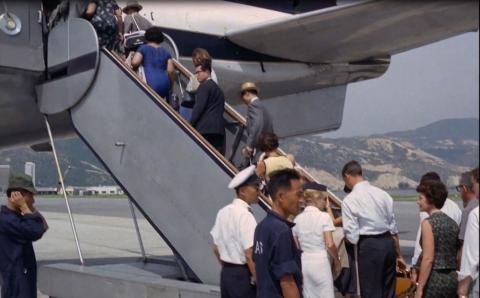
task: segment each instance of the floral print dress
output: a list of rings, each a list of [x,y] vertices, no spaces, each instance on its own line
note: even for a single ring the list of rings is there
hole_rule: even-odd
[[[96,0],[91,2],[96,4],[96,12],[91,21],[97,33],[100,47],[104,47],[110,50],[114,49],[117,40],[118,26],[118,21],[115,12],[120,9],[115,0]]]

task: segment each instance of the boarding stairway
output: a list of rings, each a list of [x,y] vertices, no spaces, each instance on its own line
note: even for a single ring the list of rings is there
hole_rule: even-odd
[[[227,158],[221,155],[168,103],[134,73],[121,58],[105,49],[101,49],[96,56],[90,52],[87,45],[79,45],[85,47],[86,54],[75,48],[63,56],[70,58],[73,51],[80,51],[77,55],[83,62],[91,58],[95,67],[90,70],[93,76],[90,86],[77,102],[71,103],[68,109],[74,129],[112,175],[138,209],[169,246],[186,269],[187,280],[214,285],[219,283],[220,267],[212,252],[212,240],[209,233],[214,223],[217,211],[229,203],[236,195],[226,186],[238,170],[237,166],[243,159],[241,151],[245,141],[245,119],[226,103],[225,109]],[[80,83],[71,83],[75,75],[86,85],[90,80],[82,78],[88,71],[76,74],[68,61],[60,65],[67,64],[67,70],[56,70],[48,81],[39,88],[39,107],[45,115],[54,114],[60,105],[69,103],[71,93],[82,93],[75,90]],[[170,46],[179,78],[174,89],[177,96],[183,98],[185,86],[192,74],[178,62],[178,53],[172,40]],[[254,211],[257,221],[262,219],[270,205],[268,198],[261,197]],[[85,36],[82,40],[90,38],[87,26],[83,20],[72,20],[68,26],[79,26],[76,30]],[[60,88],[66,100],[59,103],[54,100]],[[309,180],[315,180],[305,171],[298,167]],[[60,54],[52,53],[52,59],[59,59]]]

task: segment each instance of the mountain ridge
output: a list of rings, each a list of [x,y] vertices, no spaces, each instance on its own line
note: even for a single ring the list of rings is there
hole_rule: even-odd
[[[362,164],[366,177],[375,184],[385,189],[402,188],[413,188],[424,173],[430,171],[437,171],[449,186],[455,186],[461,173],[478,166],[479,139],[479,118],[465,118],[463,119],[445,119],[411,130],[344,138],[325,138],[321,136],[302,137],[286,140],[283,145],[284,149],[288,152],[296,155],[298,161],[317,173],[316,178],[320,181],[330,181],[330,188],[337,189],[343,187],[340,172],[343,164],[353,159],[357,160]]]
[[[437,171],[449,186],[456,186],[459,174],[477,166],[479,162],[479,118],[465,118],[463,119],[445,119],[411,130],[345,138],[327,138],[320,136],[304,136],[283,140],[281,145],[284,150],[295,155],[298,162],[307,168],[320,181],[334,190],[344,187],[340,175],[343,164],[353,159],[357,160],[362,164],[366,177],[376,185],[386,189],[415,187],[422,174],[428,171]],[[112,185],[116,183],[95,156],[79,138],[58,141],[56,145],[61,163],[68,185],[83,186]],[[57,186],[58,180],[52,153],[37,153],[27,147],[0,151],[0,164],[9,164],[14,172],[23,172],[25,162],[31,161],[36,164],[37,186]]]

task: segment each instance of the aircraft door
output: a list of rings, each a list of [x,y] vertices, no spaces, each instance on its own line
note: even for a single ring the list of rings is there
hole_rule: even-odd
[[[93,27],[88,21],[77,18],[72,18],[55,26],[49,34],[48,45],[48,57],[47,61],[48,73],[48,80],[37,87],[37,94],[39,101],[40,111],[45,114],[55,114],[68,110],[82,99],[94,81],[99,62],[99,48],[97,35]]]

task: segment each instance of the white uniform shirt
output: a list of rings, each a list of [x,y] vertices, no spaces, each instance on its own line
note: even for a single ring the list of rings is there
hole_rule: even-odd
[[[393,200],[388,193],[372,185],[366,180],[356,184],[350,194],[346,196],[342,203],[342,216],[344,232],[347,239],[354,244],[358,242],[360,235],[376,235],[389,232],[393,235],[398,233],[397,226],[393,209]]]
[[[220,258],[222,261],[234,264],[246,264],[245,250],[253,246],[254,234],[256,226],[256,221],[246,202],[240,199],[234,199],[232,203],[223,208],[218,212],[214,226],[210,233],[212,235],[214,244],[217,246],[220,254]]]
[[[462,218],[462,211],[455,202],[448,198],[447,198],[441,210],[444,213],[452,219],[458,224],[459,226]],[[422,251],[420,243],[421,233],[421,222],[430,216],[426,212],[420,212],[420,224],[418,229],[416,238],[415,243],[415,247],[411,265],[415,266]]]
[[[319,209],[313,206],[307,206],[303,212],[296,217],[294,221],[296,225],[292,229],[294,236],[298,238],[302,251],[306,253],[317,253],[325,251],[325,245],[324,232],[335,231],[335,228],[332,220],[328,213],[320,211]]]
[[[478,298],[479,286],[478,274],[479,272],[479,207],[477,207],[471,211],[468,218],[462,254],[461,265],[459,274],[459,278],[462,279],[468,276],[472,276],[472,279],[476,280],[474,288],[472,292],[476,294]]]

